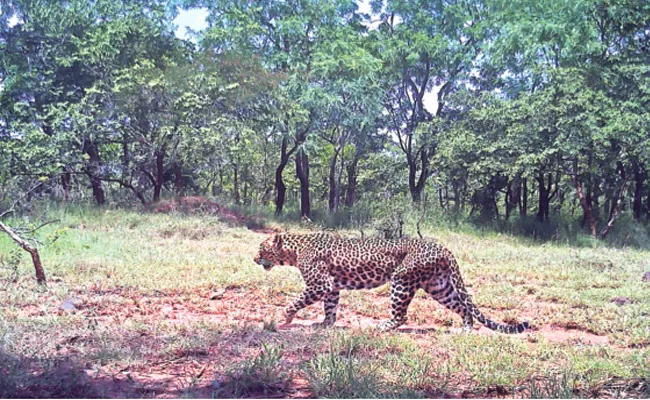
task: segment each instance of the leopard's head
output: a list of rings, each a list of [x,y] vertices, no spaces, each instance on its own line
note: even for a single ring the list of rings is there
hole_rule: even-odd
[[[263,266],[265,270],[269,271],[276,265],[289,265],[291,261],[290,256],[284,249],[284,239],[282,234],[278,233],[275,233],[261,243],[258,254],[254,259],[255,263]]]

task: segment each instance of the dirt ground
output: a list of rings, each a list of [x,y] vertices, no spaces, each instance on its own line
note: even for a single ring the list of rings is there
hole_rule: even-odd
[[[265,293],[236,286],[216,290],[208,289],[193,291],[167,291],[146,295],[127,289],[79,291],[76,295],[79,309],[63,313],[57,305],[45,302],[24,307],[8,317],[23,318],[41,318],[48,315],[68,313],[88,320],[97,325],[154,326],[162,323],[173,331],[198,324],[226,327],[241,334],[234,334],[232,342],[224,341],[222,336],[197,351],[179,351],[160,357],[148,358],[146,362],[131,364],[114,364],[96,369],[82,369],[92,383],[93,391],[105,397],[141,397],[172,398],[186,395],[189,387],[193,397],[212,397],[219,384],[220,369],[214,361],[242,357],[232,348],[249,340],[255,341],[264,336],[273,336],[276,341],[291,342],[295,340],[308,343],[311,335],[322,330],[312,327],[322,317],[298,318],[287,328],[280,330],[264,330],[270,320],[282,321],[282,310],[288,299],[287,295]],[[536,342],[542,338],[552,343],[569,343],[575,345],[603,346],[608,344],[608,338],[578,328],[568,329],[564,327],[542,325],[516,337],[523,342]],[[435,351],[435,342],[428,333],[441,332],[451,335],[464,335],[462,329],[433,324],[418,324],[412,322],[397,329],[399,335],[408,335],[423,349]],[[379,321],[342,305],[333,331],[373,330]],[[292,387],[284,387],[277,397],[292,398],[308,398],[313,396],[304,378],[299,376],[292,380]],[[295,364],[286,368],[299,370],[299,364],[318,350],[299,346],[288,346],[284,361]],[[68,355],[74,358],[76,346],[91,338],[74,336],[66,338],[60,342],[58,356]],[[369,291],[363,294],[370,297],[372,302],[388,310],[388,298]],[[130,346],[146,347],[145,342],[157,339],[144,332],[138,337],[130,339]],[[419,298],[414,301],[414,309],[440,307],[433,299]],[[477,323],[470,335],[491,336],[500,335]],[[438,393],[435,397],[473,397],[472,391],[462,394]],[[70,375],[71,365],[62,364],[53,374]],[[503,397],[504,393],[495,390],[488,393],[481,393],[481,397]],[[320,307],[314,306],[307,311],[311,314],[320,314]]]

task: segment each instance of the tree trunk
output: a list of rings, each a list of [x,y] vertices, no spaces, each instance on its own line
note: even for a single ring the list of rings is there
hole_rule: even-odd
[[[246,205],[249,194],[249,185],[247,180],[245,179],[243,179],[243,185],[242,200],[242,204]]]
[[[610,231],[616,219],[620,212],[621,204],[623,200],[627,184],[627,175],[625,169],[620,161],[617,166],[618,171],[622,182],[620,187],[618,191],[616,199],[613,201],[612,208],[609,215],[609,220],[607,224],[603,229],[600,234],[601,239],[604,239]]]
[[[164,178],[164,160],[166,152],[166,147],[164,144],[160,150],[156,150],[155,155],[155,171],[154,188],[153,201],[155,202],[160,200]]]
[[[239,204],[240,202],[239,180],[239,174],[238,165],[236,162],[233,166],[233,193],[235,204]]]
[[[310,207],[309,178],[309,165],[308,158],[304,151],[300,150],[296,155],[295,159],[296,165],[296,173],[300,183],[301,207],[301,216],[309,217],[311,212]]]
[[[284,204],[286,199],[286,186],[284,183],[282,175],[285,168],[289,161],[290,156],[296,149],[296,145],[289,151],[287,151],[288,143],[288,139],[285,137],[283,137],[281,145],[281,159],[275,173],[275,181],[274,185],[277,192],[277,196],[275,202],[275,214],[278,215],[282,214]]]
[[[330,213],[334,213],[338,211],[338,197],[336,181],[336,164],[338,156],[340,149],[336,148],[334,153],[330,161],[328,178],[329,188],[329,192],[328,205]]]
[[[9,227],[1,222],[0,223],[0,230],[1,230],[8,234],[13,241],[30,254],[34,266],[36,278],[39,285],[46,285],[46,276],[42,264],[39,253],[37,248],[33,247],[30,243],[20,237]]]
[[[453,209],[454,213],[458,213],[461,209],[461,186],[456,180],[452,181],[452,186],[454,194],[454,207]]]
[[[523,178],[522,181],[522,190],[520,206],[520,214],[522,217],[526,217],[527,215],[528,192],[527,182],[527,178]]]
[[[508,219],[511,214],[512,210],[516,208],[521,202],[521,180],[518,174],[514,179],[508,182],[506,194],[506,219]]]
[[[635,177],[635,186],[633,204],[633,215],[635,220],[639,221],[643,212],[643,203],[642,199],[645,179],[646,179],[646,174],[640,170],[640,168],[636,164],[634,173]]]
[[[511,210],[510,207],[511,200],[512,194],[512,181],[509,180],[506,188],[505,197],[505,220],[509,220]]]
[[[63,167],[62,169],[62,173],[60,177],[61,179],[61,183],[63,191],[63,198],[64,202],[65,202],[69,201],[70,197],[70,191],[71,175],[67,167]]]
[[[176,162],[173,165],[174,183],[175,181],[176,192],[178,197],[182,197],[184,194],[184,183],[181,166]]]
[[[359,159],[356,155],[347,169],[347,174],[348,182],[346,190],[346,199],[345,203],[346,207],[353,207],[356,201],[357,197],[357,167]]]
[[[548,209],[548,192],[544,176],[541,172],[536,178],[538,185],[538,208],[537,217],[538,221],[543,222],[547,221]]]
[[[419,178],[416,181],[417,169],[417,164],[414,159],[408,160],[409,172],[409,187],[413,202],[418,203],[421,201],[422,195],[426,182],[427,177],[429,172],[428,169],[429,163],[428,154],[427,150],[421,150],[421,169]]]
[[[98,205],[101,206],[105,204],[105,194],[102,187],[101,180],[98,176],[98,171],[101,161],[97,146],[90,139],[86,138],[84,141],[84,152],[90,157],[85,169],[90,179],[94,198]]]
[[[648,189],[648,191],[646,199],[646,216],[649,221],[650,219],[650,189]]]
[[[574,166],[574,174],[572,178],[574,185],[576,188],[577,193],[580,204],[583,210],[584,216],[583,220],[588,224],[590,233],[595,239],[597,237],[596,226],[596,221],[593,215],[592,208],[591,204],[587,200],[586,196],[583,189],[583,185],[579,178],[577,174],[577,166]]]
[[[591,211],[592,218],[596,219],[597,212],[597,210],[595,214],[593,211],[593,206],[591,193],[589,184],[587,183],[586,187],[584,190],[585,201],[587,205],[588,205]],[[587,214],[583,212],[583,217],[581,223],[581,227],[583,228],[588,225]]]

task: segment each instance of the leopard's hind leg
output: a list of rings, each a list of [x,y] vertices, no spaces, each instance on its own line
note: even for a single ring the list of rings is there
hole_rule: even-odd
[[[451,281],[451,275],[443,269],[435,276],[431,277],[427,283],[422,288],[433,297],[441,304],[450,310],[462,316],[464,329],[467,332],[471,331],[473,327],[473,319],[471,311],[466,306],[462,299],[461,295],[457,292]]]
[[[337,316],[337,309],[339,301],[340,296],[340,292],[337,290],[332,290],[324,295],[323,301],[324,305],[324,310],[325,316],[324,321],[320,323],[314,324],[314,327],[327,327],[332,326],[336,322]]]

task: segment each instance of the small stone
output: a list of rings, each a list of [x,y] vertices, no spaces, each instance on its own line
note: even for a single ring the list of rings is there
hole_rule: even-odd
[[[615,304],[619,306],[621,306],[632,303],[632,300],[628,297],[615,297],[611,299],[610,298],[610,302]]]
[[[644,273],[642,277],[642,281],[649,282],[650,282],[650,271],[648,271]]]
[[[79,309],[83,303],[82,299],[81,299],[77,297],[70,297],[63,301],[63,303],[57,308],[61,311],[68,312],[73,312]]]
[[[210,293],[210,297],[209,295],[210,300],[215,300],[223,298],[224,295],[226,291],[222,289],[222,290],[215,291]]]

